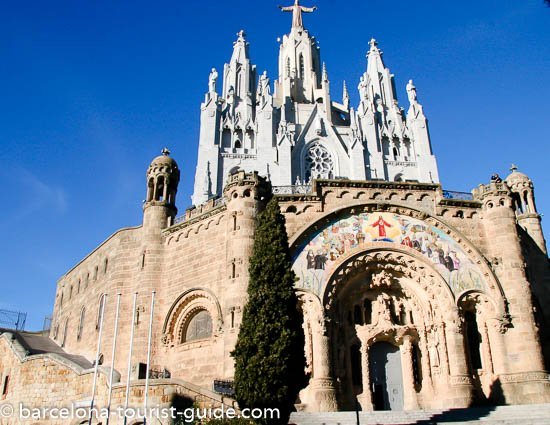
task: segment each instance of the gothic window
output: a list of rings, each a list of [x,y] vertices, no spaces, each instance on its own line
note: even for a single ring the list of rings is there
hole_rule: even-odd
[[[83,329],[85,317],[85,308],[82,308],[80,316],[79,325],[77,335],[77,340],[80,340],[82,336]]]
[[[252,130],[248,130],[246,133],[246,147],[249,149],[254,149],[255,145],[255,138],[254,133]]]
[[[191,317],[186,328],[183,342],[187,342],[195,340],[207,338],[212,335],[212,319],[208,311],[204,310],[200,310]]]
[[[300,74],[300,78],[302,78],[303,80],[305,73],[305,67],[303,54],[300,54],[299,60]]]
[[[291,71],[291,63],[290,58],[287,58],[286,67],[286,73],[287,77],[290,77]]]
[[[411,144],[410,140],[406,139],[405,139],[403,144],[404,150],[404,160],[406,161],[410,161],[412,160],[411,155]]]
[[[389,139],[385,137],[382,140],[382,148],[383,154],[386,159],[390,159],[389,146]]]
[[[305,180],[308,181],[311,179],[330,179],[334,178],[334,162],[332,156],[324,146],[318,142],[314,142],[309,147],[305,156]]]
[[[230,148],[231,146],[231,133],[229,129],[224,129],[222,133],[222,147],[225,148]]]

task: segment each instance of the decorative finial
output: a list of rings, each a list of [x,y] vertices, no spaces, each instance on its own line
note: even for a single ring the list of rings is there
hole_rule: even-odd
[[[372,48],[376,47],[378,45],[378,41],[377,43],[376,39],[372,38],[371,39],[369,42],[369,44],[371,47]]]
[[[171,152],[170,151],[167,147],[164,147],[161,152],[163,156],[169,156]]]
[[[244,30],[240,30],[237,34],[238,38],[238,41],[245,41],[245,38],[246,34]]]
[[[349,95],[346,82],[344,79],[343,84],[343,99],[349,99]]]
[[[510,170],[512,173],[517,172],[518,168],[515,164],[512,164],[510,168]]]

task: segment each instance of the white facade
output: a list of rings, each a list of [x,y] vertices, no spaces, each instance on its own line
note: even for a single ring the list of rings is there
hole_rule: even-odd
[[[418,103],[415,86],[409,81],[407,90],[410,106],[406,116],[398,104],[395,92],[393,76],[385,66],[375,40],[371,40],[367,68],[359,83],[360,103],[357,108],[350,107],[348,90],[344,84],[342,102],[332,101],[328,75],[325,64],[321,62],[320,50],[316,40],[303,28],[302,13],[313,12],[315,8],[302,7],[297,0],[293,6],[280,8],[293,13],[292,31],[281,40],[279,56],[279,77],[274,83],[273,94],[266,72],[259,76],[250,61],[249,45],[242,30],[238,35],[230,62],[224,66],[222,93],[217,92],[218,73],[214,68],[210,75],[209,90],[201,107],[200,143],[192,203],[197,206],[211,197],[220,196],[228,175],[236,170],[255,171],[269,178],[274,186],[288,186],[318,178],[364,180],[413,181],[432,183],[439,183],[436,159],[432,152],[427,122],[422,106]]]

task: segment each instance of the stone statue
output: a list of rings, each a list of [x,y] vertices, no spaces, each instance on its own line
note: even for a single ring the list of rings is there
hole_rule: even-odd
[[[311,13],[318,9],[316,6],[310,8],[299,5],[299,0],[295,0],[294,6],[286,6],[288,7],[279,6],[280,10],[284,12],[292,12],[293,16],[292,27],[294,28],[303,29],[302,13]]]
[[[212,93],[216,92],[216,84],[218,76],[218,74],[215,68],[212,68],[212,70],[209,77],[209,92]]]
[[[360,82],[358,86],[358,89],[360,93],[360,99],[363,100],[367,99],[368,97],[368,85],[365,76],[361,76],[360,78]]]
[[[260,76],[259,87],[259,96],[264,97],[270,96],[270,81],[268,77],[267,76],[267,71],[264,71],[262,75]]]
[[[409,80],[409,81],[406,87],[407,92],[409,101],[412,104],[417,103],[417,95],[416,88],[413,83],[413,80]]]

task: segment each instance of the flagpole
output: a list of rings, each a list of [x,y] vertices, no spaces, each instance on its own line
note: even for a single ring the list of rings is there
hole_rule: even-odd
[[[121,293],[117,293],[117,297],[116,312],[115,317],[114,332],[112,345],[111,366],[109,382],[109,389],[107,407],[107,414],[106,425],[109,425],[110,419],[110,413],[112,397],[112,388],[113,382],[114,368],[116,349],[118,330],[119,313],[120,307]]]
[[[153,289],[151,296],[150,319],[149,324],[148,347],[147,357],[146,378],[144,398],[144,425],[146,425],[147,421],[147,407],[148,401],[149,379],[149,375],[151,356],[152,336],[153,318],[154,312],[155,292]]]
[[[135,292],[134,295],[133,302],[131,327],[129,352],[128,356],[127,371],[126,390],[125,397],[124,414],[123,412],[124,418],[124,422],[123,420],[124,425],[128,424],[127,423],[127,416],[126,411],[128,407],[130,386],[131,366],[132,354],[134,334],[135,324],[136,307],[138,292]]]
[[[103,322],[107,297],[107,294],[103,294],[101,298],[101,312],[99,326],[99,331],[97,344],[97,348],[95,360],[94,372],[92,392],[92,397],[90,403],[90,410],[89,425],[93,424],[92,423],[93,410],[96,392],[97,379],[99,363],[99,359],[101,347],[101,340],[103,328]]]

